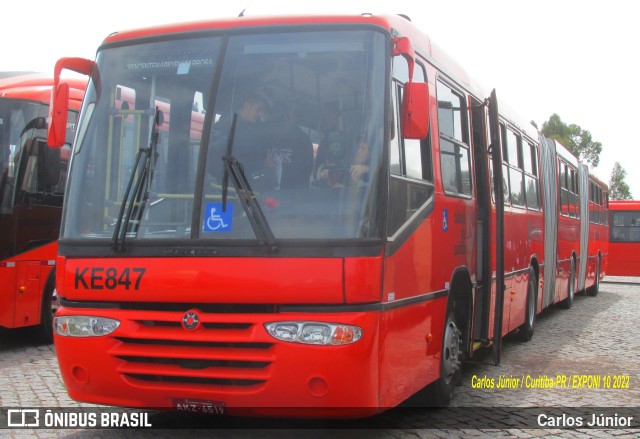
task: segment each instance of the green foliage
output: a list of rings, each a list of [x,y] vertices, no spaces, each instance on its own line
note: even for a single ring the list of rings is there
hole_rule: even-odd
[[[625,178],[627,173],[625,169],[621,166],[619,162],[616,162],[614,166],[612,171],[611,176],[609,183],[609,192],[611,200],[628,200],[632,199],[629,186],[625,181]]]
[[[582,161],[586,162],[592,167],[597,167],[599,163],[599,157],[602,150],[602,143],[593,140],[590,132],[575,124],[566,125],[557,114],[553,114],[548,121],[543,123],[541,132],[547,137],[555,139],[568,149],[568,150]]]

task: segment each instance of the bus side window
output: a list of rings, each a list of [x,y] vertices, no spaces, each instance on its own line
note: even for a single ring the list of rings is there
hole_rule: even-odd
[[[414,213],[431,200],[433,193],[433,179],[431,154],[430,129],[426,139],[405,139],[402,134],[400,120],[400,108],[402,100],[403,85],[408,79],[407,65],[405,59],[399,57],[394,59],[394,80],[392,84],[392,115],[390,135],[390,171],[391,175],[389,191],[390,191],[388,211],[388,235],[392,236],[403,226]],[[425,82],[426,76],[422,65],[416,63],[413,80],[417,82]]]
[[[503,203],[506,207],[511,205],[511,196],[509,175],[508,160],[508,149],[507,145],[508,141],[507,134],[507,129],[504,123],[500,123],[500,131],[502,150],[502,163],[503,171],[502,169],[503,187]],[[493,182],[493,176],[492,179]]]
[[[442,184],[446,193],[452,195],[471,196],[471,186],[469,140],[467,125],[467,109],[464,96],[439,80],[437,84],[438,114],[438,122],[440,142],[440,157],[442,172]]]
[[[523,154],[525,175],[526,195],[526,200],[527,208],[531,210],[539,210],[540,206],[537,157],[537,149],[535,145],[523,140]]]

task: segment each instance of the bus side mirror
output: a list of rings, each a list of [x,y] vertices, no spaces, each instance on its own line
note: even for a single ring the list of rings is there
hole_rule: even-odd
[[[94,81],[97,95],[99,95],[100,80],[98,71],[96,65],[93,61],[81,58],[61,58],[56,63],[54,70],[54,78],[49,113],[49,123],[47,144],[53,148],[60,148],[65,144],[66,138],[66,132],[69,104],[69,84],[60,81],[61,72],[64,68],[85,75],[90,75]]]
[[[402,132],[404,138],[411,139],[422,139],[426,138],[428,131],[429,116],[428,103],[428,84],[421,82],[414,82],[413,77],[416,60],[416,54],[412,43],[410,39],[406,37],[395,37],[394,41],[393,56],[401,56],[406,59],[408,68],[408,80],[405,84],[403,92],[401,116]]]
[[[428,100],[429,96],[427,83],[419,82],[407,82],[404,87],[402,106],[402,129],[403,137],[409,139],[423,139],[427,137],[429,121],[429,113]]]
[[[50,148],[60,148],[65,144],[66,138],[66,130],[68,114],[69,100],[69,85],[66,83],[61,83],[52,90],[52,101],[50,111],[50,118],[48,130],[48,137],[47,142]]]

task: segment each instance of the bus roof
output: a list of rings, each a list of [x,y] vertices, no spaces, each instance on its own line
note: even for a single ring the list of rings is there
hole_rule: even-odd
[[[452,59],[431,42],[428,36],[421,31],[405,17],[397,15],[377,15],[368,13],[357,15],[317,15],[295,16],[291,15],[250,17],[248,16],[172,24],[116,32],[106,37],[102,44],[106,44],[128,40],[162,35],[181,34],[193,32],[250,28],[262,28],[267,29],[282,26],[291,26],[363,24],[373,25],[411,39],[418,53],[431,61],[435,61],[437,65],[470,88],[472,84],[466,72]]]
[[[0,98],[21,99],[49,103],[51,96],[51,89],[53,85],[53,76],[42,73],[26,72],[0,72]],[[67,78],[64,80],[70,85],[70,104],[71,108],[76,109],[80,108],[87,82],[85,79]]]
[[[247,16],[192,22],[161,25],[152,27],[126,30],[113,33],[106,37],[102,44],[107,44],[161,35],[175,35],[196,32],[250,28],[261,28],[268,29],[282,26],[311,25],[331,25],[362,24],[376,26],[389,32],[410,38],[417,53],[450,77],[468,92],[482,100],[490,95],[487,89],[471,78],[463,67],[443,50],[422,30],[413,24],[408,17],[400,15],[379,15],[367,13],[348,15],[317,15]],[[501,113],[504,119],[524,132],[534,140],[538,138],[538,132],[528,121],[503,103],[500,103]]]
[[[640,210],[640,200],[609,200],[609,210],[630,210],[634,211],[636,210]]]
[[[589,179],[599,185],[599,186],[608,190],[608,184],[599,179],[599,178],[590,172],[589,175]]]

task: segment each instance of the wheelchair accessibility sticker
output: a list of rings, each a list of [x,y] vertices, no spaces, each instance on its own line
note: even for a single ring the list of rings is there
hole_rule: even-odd
[[[207,203],[205,211],[204,232],[228,232],[232,230],[233,210],[233,204],[227,202],[226,212],[223,212],[222,203]]]
[[[442,230],[445,232],[448,232],[448,209],[443,209]]]

